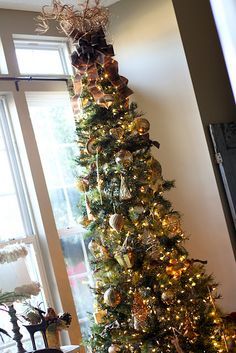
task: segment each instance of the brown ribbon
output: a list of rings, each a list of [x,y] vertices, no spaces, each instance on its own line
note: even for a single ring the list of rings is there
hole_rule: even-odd
[[[128,80],[124,77],[119,75],[118,70],[118,62],[111,58],[114,56],[113,46],[106,43],[105,34],[101,28],[99,31],[86,33],[80,36],[76,49],[71,55],[72,64],[78,71],[75,77],[74,86],[75,94],[80,95],[82,89],[82,85],[81,81],[85,74],[87,76],[88,84],[88,88],[94,99],[98,101],[102,99],[106,100],[106,95],[101,88],[99,88],[97,84],[99,76],[98,70],[99,66],[103,66],[104,71],[107,75],[107,78],[116,89],[118,94],[124,99],[133,94],[132,90],[127,87]]]

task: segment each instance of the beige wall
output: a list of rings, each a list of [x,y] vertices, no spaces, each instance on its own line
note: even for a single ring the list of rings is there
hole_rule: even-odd
[[[171,179],[176,179],[176,189],[165,195],[173,202],[173,206],[183,214],[183,226],[190,238],[186,245],[193,257],[209,260],[207,266],[209,273],[213,272],[217,281],[221,284],[220,291],[224,297],[222,303],[225,310],[231,311],[236,309],[235,297],[236,289],[236,268],[232,249],[220,200],[198,109],[189,73],[171,0],[122,0],[111,7],[111,17],[110,35],[114,45],[120,67],[120,72],[130,80],[130,86],[135,92],[135,99],[138,103],[141,110],[145,112],[151,123],[151,139],[157,139],[161,144],[160,151],[154,150],[155,154],[162,164],[164,177]]]

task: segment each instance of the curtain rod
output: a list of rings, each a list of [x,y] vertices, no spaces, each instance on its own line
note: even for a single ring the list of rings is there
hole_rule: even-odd
[[[17,77],[12,77],[6,76],[4,77],[0,77],[0,81],[13,81],[15,82],[16,90],[19,91],[19,82],[22,81],[50,81],[55,82],[55,81],[59,82],[59,81],[68,83],[69,78],[51,77],[52,78],[46,77],[35,77],[31,76]]]

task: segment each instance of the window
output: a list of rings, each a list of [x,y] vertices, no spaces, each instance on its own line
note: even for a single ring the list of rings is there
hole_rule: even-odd
[[[58,229],[70,227],[78,224],[77,220],[78,216],[78,210],[77,206],[81,197],[75,187],[77,174],[76,169],[75,159],[78,149],[75,142],[75,125],[68,94],[67,92],[26,92],[26,96],[30,114],[38,146],[51,201],[55,219]]]
[[[76,188],[76,178],[78,173],[75,158],[78,152],[78,148],[75,141],[75,124],[69,99],[68,92],[26,92],[26,97],[40,155],[56,223],[59,232],[68,274],[77,313],[80,321],[81,327],[84,333],[88,330],[88,312],[92,313],[93,309],[93,298],[90,288],[92,281],[87,256],[87,245],[84,241],[83,236],[84,231],[78,222],[78,207],[81,195]]]
[[[236,53],[236,4],[235,0],[226,0],[222,1],[218,0],[210,0],[211,5],[216,24],[220,39],[227,68],[232,88],[236,102],[236,80],[235,76],[236,68],[236,59],[235,61]]]
[[[71,68],[66,40],[62,38],[35,36],[12,35],[12,42],[9,46],[9,33],[2,37],[2,44],[7,61],[9,73],[4,78],[15,76],[19,77],[26,76],[36,77],[37,81],[32,80],[19,81],[19,91],[16,91],[15,83],[11,81],[0,81],[0,92],[3,92],[5,106],[9,106],[8,120],[12,121],[10,125],[13,135],[12,142],[17,152],[16,159],[20,167],[19,172],[14,171],[12,184],[7,174],[0,177],[9,183],[8,189],[4,187],[3,193],[8,191],[15,200],[15,213],[18,217],[18,233],[20,238],[31,240],[35,255],[34,265],[39,269],[46,295],[47,303],[55,308],[58,312],[62,310],[71,312],[73,319],[69,333],[69,337],[72,344],[78,344],[81,339],[80,332],[87,333],[89,329],[88,320],[88,312],[93,312],[93,296],[89,287],[93,285],[87,257],[87,243],[83,238],[84,229],[78,224],[78,205],[80,201],[80,194],[76,188],[77,168],[74,161],[78,149],[75,140],[75,125],[65,79],[72,72]],[[7,154],[9,150],[8,146],[4,149],[0,140],[0,149]],[[22,187],[17,186],[19,177],[22,182]],[[15,237],[15,228],[9,237]]]
[[[38,252],[37,237],[35,233],[25,187],[17,149],[14,143],[15,138],[14,133],[11,127],[11,122],[6,103],[3,97],[0,100],[0,161],[1,167],[0,182],[0,248],[9,244],[13,245],[19,242],[25,245],[28,255],[23,259],[21,258],[14,262],[1,264],[0,268],[1,288],[4,292],[8,291],[12,291],[18,286],[24,284],[28,284],[34,281],[41,283],[42,289],[40,294],[36,297],[32,298],[31,304],[36,305],[41,302],[45,305],[46,301],[43,289],[44,286],[37,262],[36,253]],[[0,327],[5,329],[11,334],[12,327],[7,313],[1,311],[0,320]],[[0,347],[5,348],[11,348],[12,352],[17,351],[13,349],[12,339],[4,337],[5,341],[0,343]],[[30,349],[30,341],[25,328],[21,326],[21,330],[25,347]],[[15,305],[17,312],[23,314],[27,307],[20,303],[16,303]],[[39,347],[43,344],[39,335],[37,341]]]
[[[68,56],[68,52],[67,45],[65,41],[44,41],[39,39],[35,40],[15,39],[14,42],[15,48],[20,74],[26,74],[49,75],[67,75],[71,74],[72,70],[69,64]]]

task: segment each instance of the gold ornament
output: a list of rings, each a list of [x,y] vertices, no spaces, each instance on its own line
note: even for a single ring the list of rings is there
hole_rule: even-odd
[[[136,205],[138,206],[135,206],[132,208],[133,212],[138,213],[136,214],[140,215],[145,212],[144,206],[140,205]]]
[[[173,301],[175,296],[173,292],[174,291],[168,290],[164,292],[163,292],[161,296],[162,301],[166,303],[167,304],[171,304]]]
[[[95,155],[99,149],[96,145],[97,143],[96,139],[93,137],[92,137],[87,141],[86,148],[88,153],[91,154]]]
[[[121,300],[121,296],[119,292],[115,289],[113,288],[108,288],[104,294],[104,303],[111,307],[115,307],[120,304]]]
[[[79,179],[76,183],[76,185],[77,189],[81,192],[87,192],[89,189],[89,184],[87,180],[85,179]]]
[[[132,310],[132,312],[134,320],[134,329],[139,331],[140,330],[145,330],[147,326],[148,310],[147,306],[142,297],[138,291],[136,291],[134,295],[133,305]]]
[[[84,108],[90,103],[90,100],[87,98],[81,98],[80,101],[83,109]]]
[[[141,205],[136,205],[138,206],[131,207],[129,210],[129,214],[131,219],[134,221],[138,220],[141,214],[144,213],[145,210],[143,206]]]
[[[118,165],[121,165],[125,167],[129,167],[132,164],[133,160],[133,156],[131,152],[127,150],[120,150],[115,156],[115,160]]]
[[[133,197],[132,196],[126,184],[125,179],[121,174],[120,192],[120,200],[122,201],[129,200]]]
[[[108,349],[108,353],[116,353],[120,351],[121,350],[120,346],[116,344],[112,344]]]
[[[118,128],[112,128],[109,130],[109,134],[115,138],[116,140],[117,138],[117,140],[122,138],[124,134],[124,130],[120,127],[116,127]]]
[[[166,269],[166,273],[169,275],[173,276],[174,279],[176,279],[180,277],[182,273],[182,269],[180,269],[182,268],[178,269],[174,266],[167,266]]]
[[[180,223],[180,217],[178,213],[174,212],[166,216],[162,222],[162,226],[167,229],[170,233],[168,234],[171,236],[179,235],[182,234],[182,231]]]
[[[107,313],[107,310],[99,310],[97,311],[93,314],[95,323],[98,324],[104,323]]]
[[[124,219],[122,215],[118,214],[114,214],[110,216],[109,220],[109,224],[112,228],[118,232],[121,231],[124,225]]]
[[[140,117],[138,117],[134,119],[134,129],[140,134],[144,134],[148,132],[150,128],[150,124],[148,120],[144,118]]]
[[[134,264],[134,252],[133,254],[132,250],[122,250],[122,248],[115,252],[114,257],[120,265],[121,267],[128,268],[132,268]]]
[[[141,279],[140,275],[138,271],[134,271],[136,272],[133,272],[132,279],[132,284],[136,286],[140,280]]]

